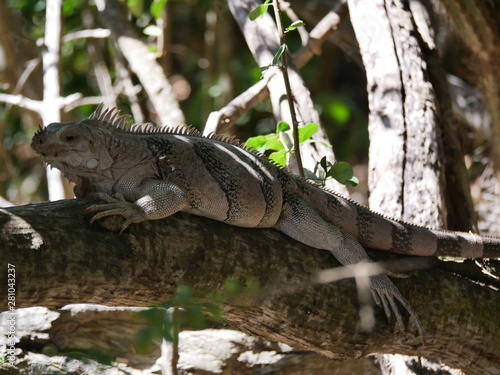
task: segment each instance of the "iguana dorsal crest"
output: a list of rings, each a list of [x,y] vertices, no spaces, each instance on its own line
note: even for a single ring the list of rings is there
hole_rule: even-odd
[[[135,124],[130,121],[130,115],[120,115],[119,111],[116,107],[104,109],[101,103],[97,108],[84,122],[89,125],[93,125],[107,128],[113,131],[117,130],[128,133],[147,134],[159,134],[182,135],[193,136],[211,139],[231,144],[262,155],[253,149],[248,147],[233,136],[211,133],[207,135],[204,134],[194,127],[190,125],[179,125],[174,127],[164,126],[159,126],[151,123]]]

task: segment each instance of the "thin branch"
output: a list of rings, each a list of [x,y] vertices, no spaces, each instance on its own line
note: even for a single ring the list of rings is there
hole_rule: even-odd
[[[260,80],[241,94],[232,100],[224,107],[217,111],[210,113],[204,128],[204,134],[217,133],[223,133],[228,131],[235,123],[238,119],[251,109],[264,100],[270,95],[267,86],[270,76],[266,74],[266,77]]]
[[[172,55],[171,51],[172,37],[171,4],[168,0],[163,8],[161,16],[156,20],[160,33],[157,39],[157,48],[158,46],[157,58],[165,73],[168,77],[172,71]]]
[[[43,111],[44,101],[34,100],[26,97],[20,94],[16,95],[0,93],[0,102],[6,103],[11,105],[15,105],[24,109],[30,110],[39,114]],[[60,107],[67,107],[73,109],[79,105],[73,104],[82,98],[82,93],[73,93],[73,94],[63,97],[58,98],[55,102]],[[53,122],[57,119],[52,119]]]
[[[42,102],[37,100],[30,99],[21,94],[15,95],[10,94],[0,93],[0,102],[6,103],[11,105],[15,105],[25,109],[40,113],[42,106]]]
[[[240,117],[269,96],[269,92],[267,85],[269,77],[266,75],[265,79],[259,81],[244,92],[232,100],[224,107],[217,111],[212,112],[209,117],[205,126],[204,133],[225,133]],[[344,3],[343,6],[329,12],[311,31],[306,45],[292,55],[294,65],[299,69],[305,65],[313,56],[321,54],[321,46],[331,33],[336,30],[343,18],[346,12],[346,7]]]
[[[279,5],[280,5],[280,10],[284,12],[285,12],[288,17],[292,22],[292,23],[300,20],[299,18],[293,10],[288,1],[281,1]],[[296,29],[299,34],[301,39],[301,41],[303,46],[307,45],[307,44],[309,40],[309,35],[305,27],[300,27]]]
[[[110,29],[98,28],[94,28],[96,29],[81,30],[69,33],[62,37],[63,44],[64,43],[78,39],[88,38],[99,39],[105,39],[110,37],[111,33]]]
[[[79,96],[76,100],[72,100],[72,101],[65,104],[64,109],[63,109],[65,113],[68,113],[74,110],[75,108],[86,105],[92,105],[104,103],[106,98],[103,96],[91,96],[83,97]]]
[[[140,106],[139,101],[138,95],[142,88],[138,85],[134,85],[131,75],[125,63],[125,59],[119,51],[117,51],[115,61],[115,65],[118,75],[119,81],[122,87],[122,92],[129,98],[131,112],[134,119],[137,123],[141,123],[145,121],[145,117]]]
[[[102,100],[106,107],[112,107],[116,106],[117,96],[113,86],[113,82],[108,69],[98,40],[93,39],[89,39],[87,47],[88,52],[98,88],[103,97]],[[91,30],[94,26],[95,22],[95,15],[89,10],[85,10],[82,18],[84,26]]]
[[[81,93],[74,93],[64,97],[60,98],[61,107],[62,109],[64,108],[72,105],[84,97],[83,96]]]
[[[289,78],[287,56],[288,48],[286,41],[284,30],[281,19],[281,13],[279,7],[279,0],[273,0],[273,7],[278,31],[280,35],[280,46],[284,46],[285,48],[281,56],[282,65],[281,68],[283,75],[287,95],[287,99],[289,107],[292,123],[294,147],[294,152],[297,164],[297,168],[301,177],[305,177],[302,161],[300,150],[300,145],[298,129],[298,122],[295,110],[294,100]]]
[[[16,83],[15,87],[12,93],[16,94],[20,93],[26,84],[29,78],[34,71],[39,65],[41,63],[41,59],[38,57],[31,60],[26,63],[26,67]]]
[[[321,46],[325,41],[337,28],[346,15],[347,6],[343,3],[342,6],[338,6],[337,9],[330,11],[326,16],[322,18],[310,33],[307,44],[292,55],[294,65],[299,69],[303,67],[314,55],[321,55]]]
[[[99,39],[105,39],[110,37],[111,33],[110,29],[98,28],[93,29],[89,29],[72,32],[67,34],[62,37],[62,42],[64,43],[72,41],[79,39],[86,39],[90,38]],[[45,38],[39,38],[36,42],[36,46],[40,47],[45,45]]]
[[[173,341],[172,343],[173,347],[171,365],[171,369],[172,375],[178,375],[177,367],[179,359],[179,340],[180,324],[180,320],[179,307],[174,307],[172,313],[172,331]]]

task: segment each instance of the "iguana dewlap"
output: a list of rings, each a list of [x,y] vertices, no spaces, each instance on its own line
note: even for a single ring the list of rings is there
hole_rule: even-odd
[[[172,130],[144,125],[127,125],[124,116],[120,117],[114,108],[101,112],[99,108],[89,118],[77,123],[53,123],[35,134],[32,141],[33,150],[47,163],[61,170],[69,180],[76,183],[75,192],[79,197],[96,196],[106,203],[93,205],[88,210],[94,215],[90,222],[112,215],[119,215],[125,218],[122,231],[132,223],[164,218],[180,211],[210,218],[236,226],[258,228],[275,228],[298,241],[315,248],[331,251],[340,263],[347,265],[369,260],[363,246],[402,254],[432,256],[441,255],[472,258],[500,256],[500,239],[467,233],[433,230],[386,218],[332,192],[327,191],[281,169],[263,157],[226,137],[216,136],[205,137],[192,128],[179,128]],[[387,315],[393,311],[401,327],[402,319],[394,301],[399,301],[416,320],[419,331],[424,331],[411,307],[385,275],[370,276],[371,293],[378,304],[382,304]]]

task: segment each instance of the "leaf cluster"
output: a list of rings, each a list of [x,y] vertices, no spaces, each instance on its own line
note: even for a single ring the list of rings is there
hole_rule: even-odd
[[[264,154],[268,154],[270,160],[283,167],[287,166],[288,159],[291,153],[295,152],[294,147],[289,140],[285,133],[291,130],[290,125],[284,121],[280,121],[276,127],[276,131],[273,133],[251,137],[246,141],[246,145],[251,147]],[[310,123],[298,129],[300,143],[313,142],[311,139],[313,135],[317,132],[319,125],[316,123]]]
[[[282,167],[287,166],[290,155],[295,152],[294,146],[292,145],[286,132],[290,132],[291,128],[289,124],[284,121],[280,121],[276,127],[276,131],[268,134],[251,137],[246,141],[246,145],[268,156],[270,160]],[[333,178],[343,184],[347,184],[353,186],[357,186],[360,182],[354,175],[353,167],[348,162],[339,162],[331,163],[327,161],[326,157],[324,157],[318,162],[314,171],[306,171],[306,177],[312,180],[323,184],[329,178]],[[299,139],[299,144],[318,142],[311,139],[320,126],[316,123],[309,123],[298,129]],[[327,147],[332,147],[322,142],[320,143]]]

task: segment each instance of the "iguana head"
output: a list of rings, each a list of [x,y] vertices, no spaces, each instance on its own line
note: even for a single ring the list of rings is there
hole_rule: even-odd
[[[66,123],[52,123],[45,128],[39,127],[32,140],[31,146],[35,153],[45,162],[59,169],[69,177],[68,172],[71,175],[76,173],[84,175],[88,172],[95,174],[96,171],[109,169],[112,163],[112,159],[106,147],[99,140],[85,121],[78,123],[74,122]]]
[[[110,154],[109,145],[105,136],[106,130],[99,128],[98,119],[90,118],[78,123],[74,122],[64,123],[52,123],[44,128],[40,127],[33,137],[31,146],[37,156],[50,165],[60,170],[69,181],[75,183],[74,193],[78,197],[86,196],[95,191],[109,191],[114,184],[112,170],[113,159]]]
[[[46,163],[62,171],[66,178],[70,181],[76,183],[75,192],[77,197],[86,196],[91,193],[99,191],[109,193],[117,179],[132,166],[150,157],[139,146],[137,135],[134,130],[143,129],[138,126],[129,124],[127,115],[120,115],[116,108],[103,110],[102,104],[89,117],[80,122],[58,123],[52,123],[44,128],[40,127],[33,137],[31,146],[35,153]]]

